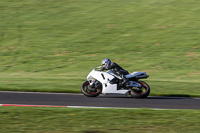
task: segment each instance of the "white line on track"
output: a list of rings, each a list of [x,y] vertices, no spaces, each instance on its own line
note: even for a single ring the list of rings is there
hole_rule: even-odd
[[[131,108],[117,107],[101,107],[87,106],[68,106],[66,107],[75,108],[100,108],[107,109],[105,108],[110,109],[147,109],[160,110],[169,110],[169,109],[155,108]]]
[[[61,107],[67,108],[65,107],[70,108],[88,108],[103,109],[146,109],[161,110],[173,110],[171,109],[154,108],[130,108],[116,107],[102,107],[88,106],[63,106],[49,105],[29,105],[15,104],[0,104],[0,106],[8,106],[23,107],[57,107],[61,108],[59,107],[63,108]]]

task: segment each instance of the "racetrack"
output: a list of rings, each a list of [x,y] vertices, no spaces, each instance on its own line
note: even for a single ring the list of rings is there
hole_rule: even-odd
[[[200,109],[200,98],[180,97],[171,97],[153,96],[143,99],[138,99],[132,98],[129,96],[106,96],[102,95],[94,98],[92,97],[87,97],[82,94],[57,93],[48,93],[26,92],[11,92],[1,91],[0,94],[0,104],[8,104],[39,105],[45,105],[66,106],[70,106],[77,107],[81,106],[88,107],[104,107],[125,108],[146,108],[167,109]]]

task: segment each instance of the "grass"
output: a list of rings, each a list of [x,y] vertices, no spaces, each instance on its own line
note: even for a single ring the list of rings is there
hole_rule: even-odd
[[[183,0],[179,1],[173,0],[167,0],[163,1],[155,0],[143,0],[137,1],[125,0],[121,1],[109,0],[105,1],[97,0],[65,0],[61,1],[51,0],[45,0],[41,1],[37,0],[16,0],[14,1],[0,1],[0,58],[0,90],[35,91],[64,92],[80,92],[80,86],[86,79],[87,75],[91,69],[100,65],[102,58],[110,58],[130,72],[135,71],[146,71],[151,77],[145,81],[150,84],[152,90],[150,95],[177,95],[200,96],[199,86],[200,84],[200,63],[199,59],[200,53],[199,35],[200,31],[199,18],[200,15],[199,0]]]
[[[25,107],[0,107],[0,116],[1,114],[0,123],[0,128],[2,133],[13,133],[21,132],[38,133],[53,133],[57,132],[61,133],[68,132],[99,133],[116,132],[114,133],[122,132],[133,133],[131,132],[140,133],[169,133],[167,132],[176,133],[186,132],[189,133],[198,133],[200,129],[200,125],[199,121],[200,117],[200,110],[163,110],[141,109],[89,109],[57,108]]]

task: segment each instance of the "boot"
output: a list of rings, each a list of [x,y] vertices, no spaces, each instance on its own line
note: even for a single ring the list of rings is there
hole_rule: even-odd
[[[129,83],[129,79],[125,78],[124,74],[122,77],[123,80],[122,85],[126,87],[127,87],[127,86]]]

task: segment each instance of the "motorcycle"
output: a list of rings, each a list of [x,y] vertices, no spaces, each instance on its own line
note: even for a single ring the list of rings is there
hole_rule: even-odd
[[[121,77],[117,75],[111,70],[105,72],[100,70],[101,66],[95,68],[88,74],[87,79],[82,85],[81,88],[82,93],[86,96],[91,97],[95,97],[101,94],[101,93],[105,95],[109,94],[124,95],[130,95],[134,98],[146,98],[150,93],[150,88],[148,84],[143,81],[138,80],[140,79],[144,79],[150,77],[145,73],[147,72],[134,72],[124,76],[128,79],[129,79],[129,82],[126,86],[122,85],[122,79]]]

